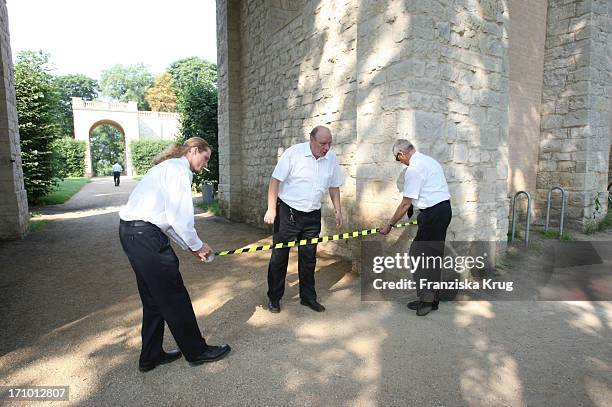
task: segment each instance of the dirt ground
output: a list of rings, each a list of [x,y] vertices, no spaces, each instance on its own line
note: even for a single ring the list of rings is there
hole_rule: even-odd
[[[609,406],[612,399],[612,302],[477,301],[443,303],[439,310],[419,319],[400,302],[361,302],[359,277],[350,273],[350,262],[321,251],[316,274],[318,295],[328,311],[318,314],[299,304],[295,253],[292,257],[281,314],[270,314],[265,308],[268,252],[218,258],[211,264],[198,263],[191,255],[176,249],[200,326],[210,344],[230,343],[234,351],[220,362],[191,368],[183,359],[142,374],[137,368],[140,343],[141,305],[132,271],[118,241],[118,211],[136,182],[125,178],[117,189],[110,178],[95,178],[66,204],[41,209],[48,224],[20,241],[0,242],[0,305],[2,309],[0,337],[0,385],[24,387],[38,385],[69,385],[70,401],[50,403],[63,405],[348,406],[477,406],[482,405],[529,406]],[[266,231],[201,213],[196,215],[196,225],[201,237],[218,250],[271,241]],[[174,341],[166,328],[165,348],[174,348]]]

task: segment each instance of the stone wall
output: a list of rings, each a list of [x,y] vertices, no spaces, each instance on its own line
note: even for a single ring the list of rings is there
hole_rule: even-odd
[[[559,185],[568,191],[567,223],[571,227],[582,228],[605,214],[606,205],[598,214],[595,210],[595,197],[606,190],[608,173],[610,144],[610,86],[612,82],[610,58],[610,21],[608,13],[608,0],[590,0],[586,1],[550,0],[548,4],[546,43],[542,105],[541,136],[537,184],[536,211],[541,214],[548,190]]]
[[[220,176],[218,188],[220,209],[224,215],[233,220],[243,220],[242,187],[242,159],[241,132],[242,114],[241,91],[242,87],[240,82],[242,66],[240,56],[241,51],[240,28],[241,0],[228,0],[221,2],[217,2],[217,35],[219,104],[218,113],[219,139],[219,170]]]
[[[394,183],[399,168],[390,155],[390,146],[396,138],[407,138],[414,142],[418,150],[434,157],[443,165],[452,196],[453,218],[449,231],[449,239],[505,240],[508,207],[506,181],[507,173],[508,45],[508,11],[504,1],[484,1],[479,3],[469,1],[435,2],[371,2],[360,6],[358,49],[358,121],[357,194],[361,219],[371,220],[388,218],[401,197]]]
[[[513,0],[510,4],[510,24],[509,47],[510,76],[509,127],[509,136],[508,140],[509,156],[508,190],[511,198],[518,191],[524,190],[534,196],[536,191],[536,179],[538,163],[540,132],[540,108],[542,93],[542,85],[544,54],[544,46],[546,35],[546,21],[547,5],[545,1],[539,0]]]
[[[338,154],[346,180],[342,190],[343,209],[348,222],[345,229],[377,226],[391,215],[401,196],[396,187],[396,179],[402,167],[394,161],[391,151],[392,142],[399,137],[411,139],[420,151],[433,156],[442,163],[451,189],[454,215],[449,238],[505,240],[508,208],[507,192],[508,76],[508,10],[505,0],[405,2],[385,1],[300,1],[284,2],[252,0],[240,2],[240,13],[228,19],[234,1],[218,1],[220,118],[221,206],[226,214],[235,202],[244,220],[261,225],[266,205],[266,192],[269,178],[279,156],[290,145],[307,140],[308,131],[316,124],[328,124],[334,135],[334,148]],[[323,211],[327,226],[332,224],[331,206],[327,198]],[[232,59],[231,33],[240,50]],[[239,40],[230,26],[232,21],[239,24]],[[239,110],[231,110],[230,101],[238,99]],[[231,181],[232,174],[240,174],[240,183]],[[236,170],[235,156],[240,157],[242,165]],[[231,114],[240,116],[235,122],[227,119]],[[234,123],[239,123],[239,130],[230,130]],[[279,16],[286,16],[286,23],[279,22]]]
[[[27,232],[29,217],[26,191],[24,187],[15,95],[13,70],[9,34],[8,16],[5,0],[0,0],[0,62],[1,66],[0,75],[0,239],[22,238]]]

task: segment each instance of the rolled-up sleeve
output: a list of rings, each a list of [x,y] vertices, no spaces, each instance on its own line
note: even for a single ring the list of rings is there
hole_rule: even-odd
[[[281,156],[272,174],[272,177],[282,182],[288,177],[290,173],[291,157],[291,151],[286,150]]]
[[[335,187],[333,188],[339,187],[343,185],[344,179],[342,171],[337,161],[334,161],[332,168],[332,176],[330,182],[330,187]]]
[[[165,211],[168,223],[172,230],[168,231],[168,235],[180,245],[185,250],[190,249],[195,252],[202,247],[203,243],[198,236],[194,226],[194,210],[191,191],[191,178],[187,172],[169,167],[165,175],[166,196],[165,197]]]
[[[420,173],[412,168],[408,167],[405,172],[404,179],[404,187],[403,196],[414,199],[419,199],[420,193],[424,180]]]

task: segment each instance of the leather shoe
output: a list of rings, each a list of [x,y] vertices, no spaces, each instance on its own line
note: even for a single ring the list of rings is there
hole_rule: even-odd
[[[195,359],[188,361],[191,366],[199,365],[204,363],[213,362],[217,361],[225,357],[231,350],[230,345],[223,345],[221,346],[207,346],[207,348],[202,354],[198,355]]]
[[[416,314],[418,316],[424,316],[428,314],[429,312],[433,310],[433,303],[431,302],[424,302],[420,301],[417,307]]]
[[[317,312],[321,312],[325,311],[325,307],[319,303],[315,300],[306,300],[302,299],[300,302],[302,305],[307,306],[313,310]]]
[[[274,301],[270,300],[268,303],[268,310],[272,313],[279,313],[280,311],[280,305],[279,301]]]
[[[414,300],[416,301],[409,302],[407,305],[408,308],[412,310],[417,310],[418,306],[418,304],[421,302],[418,300]],[[432,304],[432,310],[438,310],[439,302],[440,301],[434,301]]]
[[[153,369],[158,365],[170,363],[180,358],[182,354],[180,350],[173,350],[168,352],[164,352],[161,357],[156,360],[152,362],[139,362],[139,369],[141,372],[145,372],[149,371]]]

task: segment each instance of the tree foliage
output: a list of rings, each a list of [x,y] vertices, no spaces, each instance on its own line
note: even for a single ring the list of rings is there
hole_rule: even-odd
[[[144,64],[124,65],[118,64],[101,72],[101,76],[100,87],[103,94],[118,101],[125,102],[133,101],[137,102],[139,110],[149,110],[149,106],[145,97],[146,91],[152,84],[153,78]]]
[[[108,124],[103,124],[91,130],[90,139],[90,147],[93,173],[98,176],[108,175],[112,175],[112,166],[116,161],[123,165],[125,162],[125,148],[124,137],[121,131],[117,128]]]
[[[146,99],[152,111],[167,112],[176,112],[176,94],[174,89],[172,77],[167,71],[155,78],[152,86],[147,90]]]
[[[71,74],[55,77],[55,85],[59,93],[59,108],[61,112],[60,121],[60,134],[63,136],[74,136],[73,119],[71,97],[80,97],[86,100],[92,100],[98,97],[98,81],[81,74]]]
[[[204,172],[194,176],[194,183],[198,189],[204,180],[218,181],[219,177],[218,160],[218,136],[217,113],[217,102],[218,96],[216,84],[217,78],[217,69],[216,65],[196,57],[192,57],[177,61],[170,66],[168,71],[172,77],[177,97],[177,108],[181,118],[181,137],[179,141],[183,141],[194,136],[203,137],[211,146],[213,151],[209,165],[210,173]]]
[[[136,174],[144,175],[153,165],[153,160],[173,141],[167,140],[148,140],[132,140],[129,145],[130,150],[132,167]]]
[[[71,137],[62,137],[62,138],[55,140],[51,147],[54,154],[54,160],[57,165],[57,173],[61,178],[70,177],[83,177],[85,174],[85,167],[84,162],[86,145],[85,141],[77,140]]]
[[[14,71],[15,75],[15,86],[23,168],[25,188],[30,202],[35,203],[50,190],[57,182],[59,176],[55,172],[52,150],[52,143],[58,137],[59,121],[59,97],[49,65],[49,55],[39,51],[25,50],[17,55]]]

